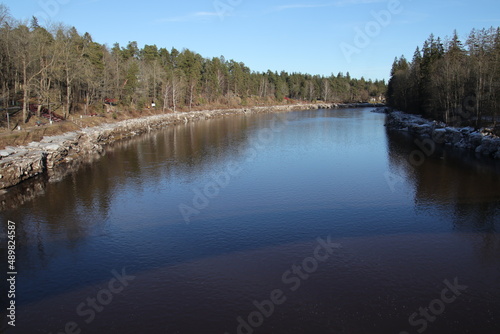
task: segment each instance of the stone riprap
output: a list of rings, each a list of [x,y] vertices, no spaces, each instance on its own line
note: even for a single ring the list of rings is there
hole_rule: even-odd
[[[398,111],[393,111],[388,114],[386,121],[386,126],[390,129],[402,131],[406,131],[411,134],[423,138],[429,138],[437,143],[460,148],[473,150],[477,153],[485,156],[489,156],[496,159],[500,159],[500,138],[492,134],[492,130],[484,128],[480,129],[475,129],[471,127],[464,127],[460,128],[447,126],[444,122],[431,121],[417,115],[408,114]]]

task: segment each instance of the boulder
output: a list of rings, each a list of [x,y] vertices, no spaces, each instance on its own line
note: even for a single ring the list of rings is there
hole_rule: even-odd
[[[476,149],[476,153],[479,153],[483,155],[496,155],[497,152],[500,148],[500,139],[496,138],[487,137],[483,137],[483,139],[481,143]]]
[[[500,149],[494,154],[494,158],[496,159],[500,159]]]
[[[425,136],[423,135],[430,136],[432,135],[432,126],[429,124],[428,123],[420,124],[416,123],[418,124],[414,124],[410,125],[410,132],[414,133],[420,136]]]
[[[462,134],[458,129],[450,127],[446,127],[446,133],[445,137],[446,139],[446,143],[448,143],[452,145],[455,145],[459,143],[462,139]]]
[[[445,143],[446,139],[446,129],[442,128],[435,128],[432,132],[432,137],[431,137],[436,143],[441,144]]]
[[[417,136],[422,137],[430,136],[433,141],[438,144],[443,144],[460,148],[473,149],[478,153],[495,157],[496,159],[500,154],[500,138],[493,135],[491,129],[482,129],[478,131],[471,127],[458,128],[452,127],[447,127],[443,122],[432,122],[425,119],[420,116],[395,111],[388,114],[386,121],[386,126],[391,129],[402,131],[406,129],[411,133]]]
[[[481,144],[483,137],[478,131],[470,133],[469,138],[470,146],[475,149],[477,147]]]
[[[9,157],[8,159],[3,159],[0,165],[0,170],[2,170],[2,177],[0,180],[0,188],[6,188],[17,184],[25,180],[38,175],[45,171],[46,154],[43,152],[32,152],[23,156],[22,159]]]

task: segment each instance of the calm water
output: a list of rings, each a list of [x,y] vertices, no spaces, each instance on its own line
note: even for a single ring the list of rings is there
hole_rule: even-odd
[[[15,207],[27,193],[4,195],[1,246],[2,272],[6,272],[6,220],[16,222],[17,242],[16,328],[9,327],[2,315],[2,333],[294,333],[500,333],[500,165],[487,161],[478,161],[468,152],[437,149],[418,166],[410,164],[410,155],[418,148],[404,135],[385,131],[383,114],[370,113],[370,109],[344,109],[228,117],[171,128],[115,145],[103,158],[56,183],[34,182],[31,188],[42,194]]]

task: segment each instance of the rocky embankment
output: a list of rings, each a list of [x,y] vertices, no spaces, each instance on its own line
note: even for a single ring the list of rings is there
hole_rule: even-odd
[[[406,131],[413,135],[423,138],[428,138],[439,144],[473,150],[477,153],[485,156],[489,156],[496,159],[500,159],[500,138],[494,135],[491,130],[483,128],[478,130],[471,127],[466,127],[460,128],[448,126],[442,122],[430,121],[419,116],[408,114],[398,111],[388,112],[386,123],[387,127],[395,130]]]
[[[18,184],[23,181],[42,174],[47,174],[52,180],[56,180],[63,176],[70,169],[80,164],[84,161],[88,162],[95,158],[102,153],[107,145],[115,141],[134,136],[171,125],[182,124],[194,121],[241,114],[277,112],[284,112],[296,110],[317,109],[330,109],[356,107],[381,106],[368,104],[328,104],[309,104],[287,105],[268,107],[255,107],[251,108],[207,111],[197,111],[185,113],[172,113],[127,120],[85,129],[56,136],[45,137],[39,142],[32,142],[26,146],[8,147],[0,151],[0,189],[4,189]]]

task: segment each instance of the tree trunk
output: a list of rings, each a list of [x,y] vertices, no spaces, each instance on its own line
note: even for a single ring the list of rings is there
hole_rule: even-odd
[[[84,114],[87,115],[88,113],[88,109],[90,102],[90,94],[87,90],[85,100],[85,107]]]
[[[176,111],[176,85],[175,80],[176,79],[172,78],[172,96],[173,108],[174,114]]]
[[[169,92],[168,85],[165,85],[165,92],[163,98],[163,110],[164,114],[165,112],[168,107],[168,98]]]
[[[29,86],[27,80],[27,68],[26,61],[27,60],[23,59],[23,122],[27,121],[28,110],[28,106],[29,90],[28,92]]]
[[[71,82],[69,78],[69,73],[67,70],[66,75],[66,103],[65,118],[68,118],[69,116],[70,111],[71,95]]]
[[[6,108],[6,111],[9,106],[10,95],[8,91],[8,83],[5,81],[3,81],[2,84],[2,94],[4,97],[4,108]]]
[[[192,83],[190,87],[190,95],[189,106],[191,112],[192,109],[193,96],[194,86],[195,84]]]

